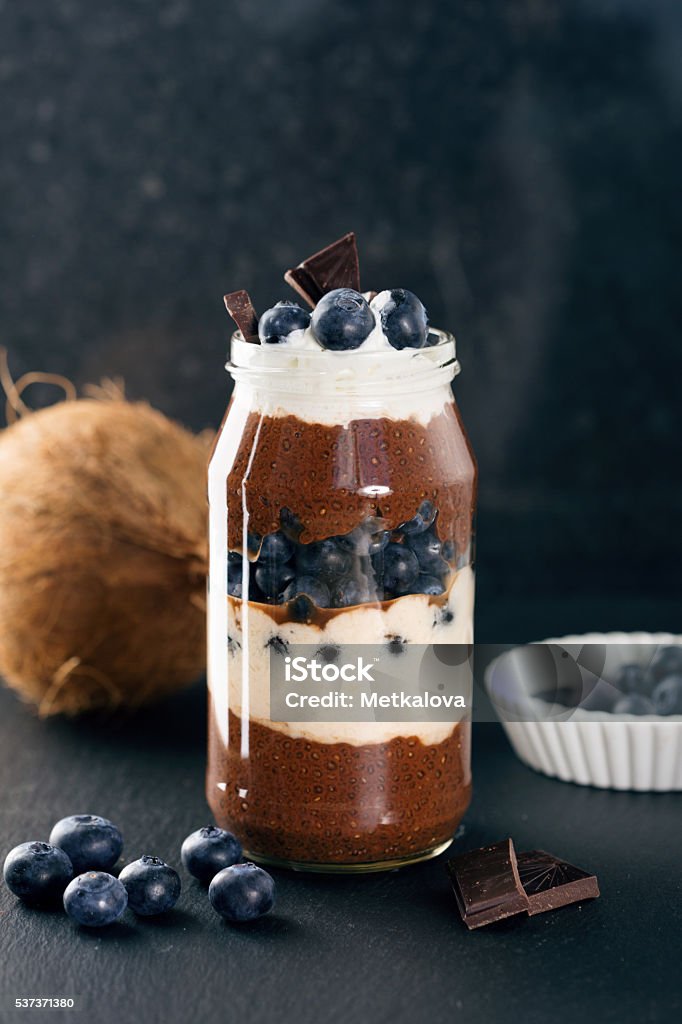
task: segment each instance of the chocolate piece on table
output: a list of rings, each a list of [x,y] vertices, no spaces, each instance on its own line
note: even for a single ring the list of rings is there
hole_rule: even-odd
[[[241,332],[245,341],[254,343],[258,343],[258,317],[247,291],[243,290],[238,290],[224,296],[224,302],[227,310]]]
[[[496,844],[458,856],[447,863],[461,917],[469,929],[474,929],[529,910],[529,899],[521,884],[512,839],[507,839]]]
[[[360,285],[358,252],[354,233],[350,232],[344,236],[305,260],[296,267],[286,271],[284,278],[313,308],[325,293],[337,288],[349,288],[359,291]]]
[[[535,850],[518,854],[518,872],[529,901],[529,915],[533,915],[555,909],[585,899],[597,898],[600,894],[597,877],[542,850]]]

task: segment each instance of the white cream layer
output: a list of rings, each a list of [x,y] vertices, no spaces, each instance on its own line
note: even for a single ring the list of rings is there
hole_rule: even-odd
[[[223,741],[228,744],[228,708],[239,717],[243,716],[293,737],[302,737],[322,743],[344,742],[359,745],[385,742],[396,736],[417,736],[426,744],[440,743],[452,733],[454,724],[441,722],[283,723],[270,721],[270,640],[277,635],[288,643],[305,644],[383,643],[388,638],[399,637],[413,644],[444,643],[473,643],[474,574],[469,566],[458,570],[444,607],[431,603],[426,595],[409,595],[393,602],[384,610],[370,605],[360,605],[334,615],[324,628],[291,622],[278,625],[261,606],[250,604],[246,608],[222,596],[222,601],[228,605],[227,630],[233,642],[228,653],[226,638],[222,646],[211,645],[208,674],[214,716]],[[442,622],[442,613],[447,607],[454,614],[450,623]],[[242,753],[248,749],[243,736]]]
[[[417,421],[424,426],[452,400],[450,383],[457,370],[454,341],[446,340],[431,348],[395,350],[384,340],[380,328],[376,328],[357,350],[336,352],[322,349],[309,330],[294,332],[290,337],[299,336],[298,341],[279,345],[250,344],[235,338],[232,343],[232,360],[227,366],[238,385],[234,396],[241,395],[254,411],[270,416],[293,415],[309,423],[346,426],[354,419],[383,418]]]

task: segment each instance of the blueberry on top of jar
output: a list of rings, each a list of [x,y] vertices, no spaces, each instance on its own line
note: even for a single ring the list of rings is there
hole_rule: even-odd
[[[322,297],[312,313],[311,324],[314,335],[324,348],[337,351],[357,349],[366,339],[375,325],[375,317],[366,300],[359,292],[348,288],[333,289]]]
[[[383,332],[392,347],[398,349],[409,348],[422,348],[427,346],[429,337],[427,312],[423,304],[415,294],[406,289],[400,288],[382,291],[372,300],[371,307],[380,320]]]
[[[266,344],[279,344],[285,342],[292,331],[304,330],[309,326],[311,317],[309,313],[297,304],[288,300],[283,300],[261,315],[258,325],[258,332],[261,343]]]

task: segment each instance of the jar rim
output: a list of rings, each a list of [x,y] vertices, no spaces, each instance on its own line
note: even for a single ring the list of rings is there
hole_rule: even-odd
[[[402,386],[406,391],[419,390],[452,380],[462,370],[456,355],[455,336],[445,330],[429,327],[430,333],[439,338],[436,344],[420,349],[415,348],[371,350],[367,351],[349,350],[340,351],[299,349],[246,342],[240,331],[235,331],[231,338],[230,358],[225,367],[235,380],[279,389],[283,387],[296,392],[305,382],[310,387],[314,383],[337,394],[358,394],[386,384],[393,390]]]

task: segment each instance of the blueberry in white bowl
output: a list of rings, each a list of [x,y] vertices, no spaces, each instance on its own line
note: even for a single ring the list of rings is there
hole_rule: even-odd
[[[615,716],[626,715],[642,716],[656,714],[656,710],[653,702],[641,694],[633,693],[622,697],[615,702],[611,709],[610,713]]]
[[[375,317],[363,294],[348,288],[333,289],[322,297],[312,313],[311,322],[312,331],[323,348],[339,351],[356,349],[365,341],[375,326]]]
[[[288,337],[295,331],[305,330],[309,326],[311,317],[310,313],[292,301],[283,300],[261,315],[258,325],[258,332],[261,343],[266,344],[281,344],[287,341]]]
[[[528,766],[560,780],[607,789],[666,792],[682,790],[682,672],[673,671],[682,658],[682,635],[641,633],[577,634],[510,649],[488,665],[485,672],[485,687],[517,756]]]
[[[656,714],[664,716],[682,715],[682,673],[676,673],[667,676],[658,683],[653,692],[653,702]]]

